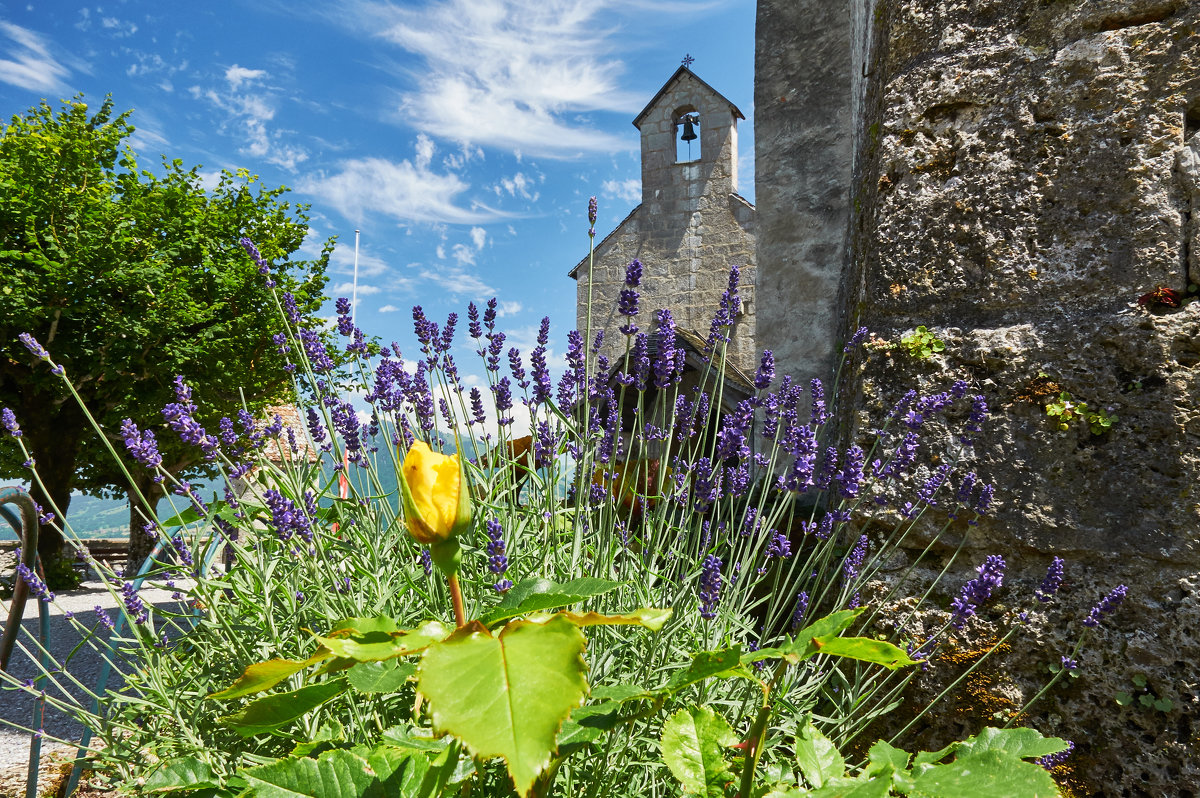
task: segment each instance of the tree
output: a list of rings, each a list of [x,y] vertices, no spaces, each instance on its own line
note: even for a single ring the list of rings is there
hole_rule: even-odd
[[[222,172],[218,187],[205,191],[198,170],[164,158],[162,174],[139,170],[133,151],[121,144],[133,131],[128,112],[116,116],[109,97],[93,115],[78,96],[57,111],[45,103],[12,120],[0,133],[0,336],[0,405],[14,410],[44,486],[32,485],[36,502],[66,512],[73,489],[98,496],[140,489],[154,502],[163,494],[146,469],[132,464],[135,484],[130,486],[59,379],[18,342],[20,333],[31,333],[64,368],[86,406],[123,453],[119,428],[124,418],[156,431],[165,469],[184,478],[212,476],[216,468],[164,426],[161,408],[174,400],[173,378],[181,374],[194,393],[198,420],[214,434],[220,416],[234,416],[244,400],[252,413],[287,397],[291,379],[272,336],[282,325],[266,279],[239,245],[239,237],[249,237],[269,262],[279,291],[293,293],[300,313],[307,319],[320,307],[332,238],[314,260],[292,260],[308,230],[305,205],[292,206],[281,199],[287,188],[266,189],[247,171]],[[30,478],[12,438],[6,436],[0,447],[0,477]],[[43,525],[39,547],[44,558],[55,556],[63,543],[56,530]],[[131,548],[141,550],[139,514],[131,511]]]

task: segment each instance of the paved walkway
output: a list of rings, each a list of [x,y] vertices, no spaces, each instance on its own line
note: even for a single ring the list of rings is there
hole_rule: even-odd
[[[75,620],[89,629],[97,625],[96,607],[110,612],[120,603],[97,582],[86,582],[77,590],[58,594],[51,606],[51,654],[60,664],[70,657],[67,667],[71,674],[90,689],[97,684],[102,660],[92,648],[83,645],[73,656],[72,651],[81,641],[80,633],[64,615],[72,612]],[[7,679],[0,688],[0,770],[28,762],[29,733],[12,729],[10,723],[29,727],[33,716],[34,698],[19,690],[5,689]],[[10,673],[17,679],[23,681],[36,675],[36,669],[29,656],[20,650],[21,643],[32,653],[38,627],[38,609],[36,600],[29,600],[25,609],[24,629],[10,663]],[[48,736],[73,741],[80,739],[83,727],[67,715],[47,707],[43,726]],[[158,605],[173,604],[170,591],[146,589],[140,593],[144,601]],[[60,683],[77,702],[90,710],[90,700],[83,691],[61,678]],[[0,601],[0,629],[8,615],[8,601]],[[42,751],[67,748],[45,740]],[[120,679],[115,673],[109,683],[110,690],[121,685]],[[57,689],[51,689],[48,694],[61,696]]]

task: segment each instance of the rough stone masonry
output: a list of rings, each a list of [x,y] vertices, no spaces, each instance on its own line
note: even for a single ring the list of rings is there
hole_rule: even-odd
[[[1077,795],[1200,796],[1200,304],[1194,290],[1200,271],[1200,2],[1173,0],[759,0],[755,97],[759,289],[764,296],[800,277],[811,293],[759,310],[759,343],[792,369],[827,369],[841,339],[860,323],[890,342],[924,324],[947,345],[944,353],[921,361],[896,351],[868,362],[849,424],[864,411],[885,408],[906,389],[937,390],[962,375],[992,406],[992,421],[969,464],[998,486],[999,507],[968,539],[968,561],[1000,552],[1011,566],[999,607],[1027,604],[1052,555],[1067,559],[1067,581],[1055,607],[1029,615],[1028,629],[967,696],[908,741],[932,749],[992,721],[989,710],[1019,704],[1036,690],[1078,634],[1089,607],[1119,582],[1130,587],[1125,605],[1092,638],[1080,658],[1080,676],[1057,685],[1024,723],[1076,741],[1070,780]],[[1045,409],[1063,393],[1118,418],[1108,433],[1095,434],[1079,419],[1063,431]],[[1170,700],[1169,710],[1115,701],[1122,693]],[[1142,297],[1161,287],[1178,293],[1180,307]],[[779,330],[784,316],[793,320],[790,334]]]

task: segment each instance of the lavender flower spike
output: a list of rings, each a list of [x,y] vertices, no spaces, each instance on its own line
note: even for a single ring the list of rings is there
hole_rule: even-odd
[[[700,614],[702,618],[713,619],[717,616],[716,608],[719,601],[722,578],[721,574],[722,560],[714,555],[708,555],[704,561],[700,581]]]
[[[965,584],[958,598],[955,599],[951,606],[952,615],[951,624],[955,629],[961,629],[965,625],[966,619],[974,615],[977,608],[987,601],[993,591],[1002,585],[1005,568],[1004,558],[998,555],[989,555],[977,570],[979,576]]]
[[[1041,584],[1035,593],[1037,600],[1043,603],[1049,602],[1056,593],[1061,585],[1064,573],[1064,560],[1059,557],[1054,557]]]
[[[43,360],[49,361],[50,356],[47,350],[29,333],[21,333],[18,337],[22,344],[36,357]]]
[[[1084,627],[1095,628],[1099,626],[1104,617],[1114,612],[1127,595],[1127,587],[1123,584],[1117,586],[1096,605],[1091,610],[1088,616],[1083,621]]]
[[[0,424],[14,437],[21,437],[23,434],[16,419],[15,415],[10,408],[5,407],[0,410]]]

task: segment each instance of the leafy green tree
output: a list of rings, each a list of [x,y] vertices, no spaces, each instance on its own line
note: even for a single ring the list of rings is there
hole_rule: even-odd
[[[173,378],[181,374],[193,391],[197,420],[215,435],[220,416],[234,417],[244,403],[252,413],[288,397],[290,378],[272,335],[280,331],[280,318],[266,279],[238,243],[241,236],[252,239],[269,262],[279,290],[293,293],[299,312],[308,319],[320,307],[332,238],[314,261],[292,260],[308,230],[305,204],[293,206],[282,200],[286,188],[266,189],[248,171],[223,172],[215,190],[204,189],[198,170],[164,158],[159,175],[139,169],[133,152],[121,144],[133,131],[128,112],[116,115],[110,97],[93,114],[79,96],[56,111],[46,103],[12,119],[0,132],[0,327],[0,405],[14,410],[42,481],[31,489],[36,501],[66,512],[73,489],[96,496],[141,489],[153,502],[163,494],[144,467],[131,465],[136,484],[130,486],[59,379],[17,341],[20,333],[31,333],[63,367],[89,410],[122,452],[120,425],[126,417],[156,432],[165,469],[183,478],[212,476],[215,467],[163,425],[162,406],[174,400]],[[31,478],[11,437],[0,443],[0,478]],[[44,525],[39,546],[45,559],[61,549],[61,536]],[[139,513],[131,507],[131,545],[144,552]]]

